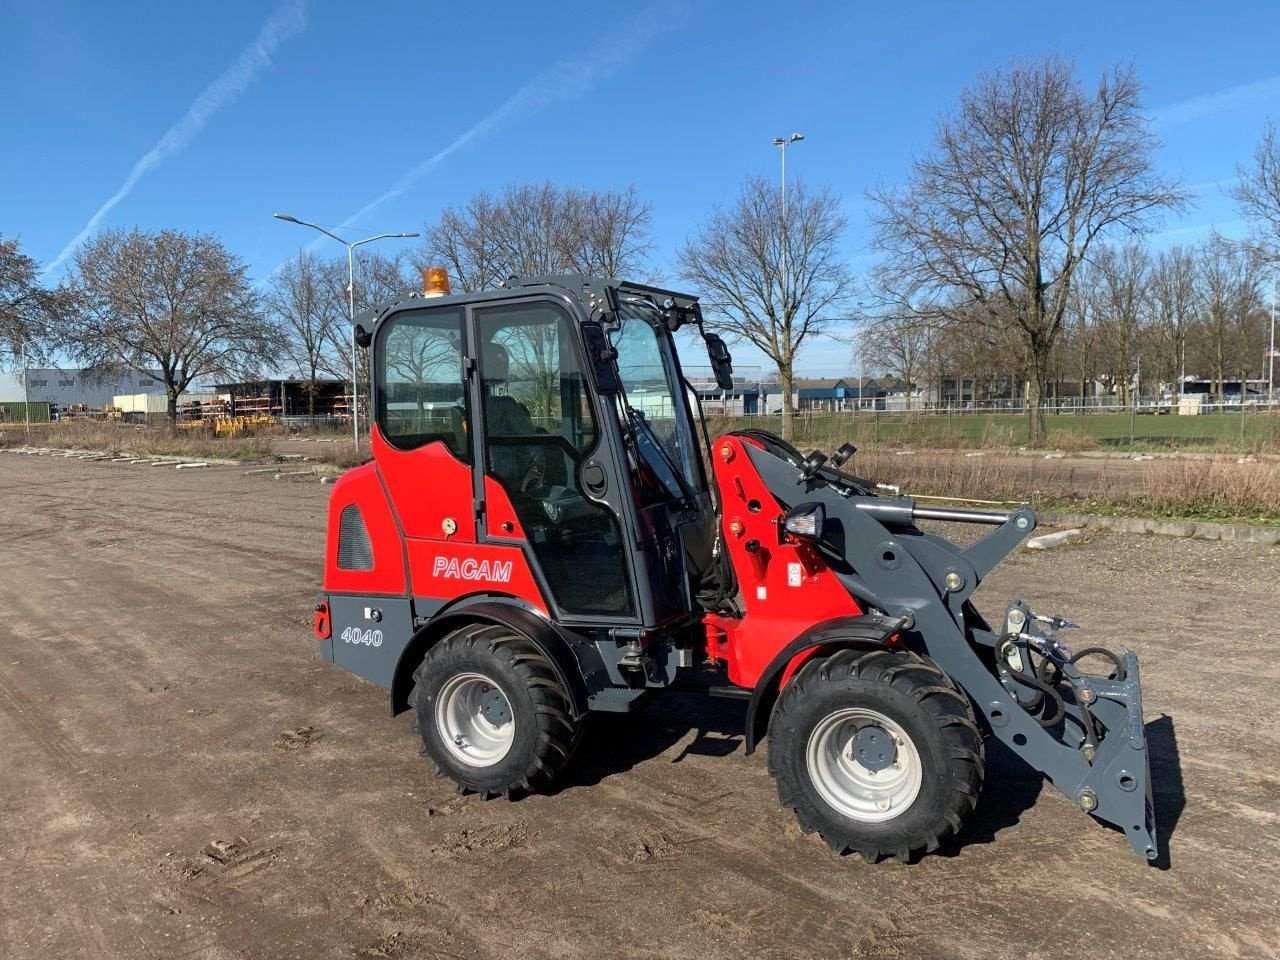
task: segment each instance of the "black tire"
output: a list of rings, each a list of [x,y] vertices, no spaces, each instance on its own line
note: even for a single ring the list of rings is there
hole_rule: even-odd
[[[844,650],[806,664],[782,691],[770,720],[768,761],[783,806],[792,809],[805,833],[818,832],[834,852],[845,854],[856,850],[871,864],[890,853],[906,863],[917,850],[935,851],[943,838],[958,833],[965,817],[974,809],[983,778],[983,745],[969,700],[935,664],[908,651]],[[821,725],[850,708],[874,711],[898,726],[910,739],[921,770],[919,790],[900,813],[878,823],[856,819],[825,800],[810,773],[809,742]]]
[[[570,698],[544,654],[525,637],[504,626],[478,624],[449,633],[433,646],[414,674],[415,685],[408,700],[413,710],[413,727],[422,739],[423,753],[433,761],[438,775],[453,780],[461,793],[477,792],[485,799],[501,794],[511,799],[549,783],[570,759],[580,740],[583,723],[573,719]],[[464,763],[444,741],[437,708],[442,691],[453,679],[471,674],[488,679],[500,690],[510,708],[509,721],[515,726],[506,755],[489,765]]]

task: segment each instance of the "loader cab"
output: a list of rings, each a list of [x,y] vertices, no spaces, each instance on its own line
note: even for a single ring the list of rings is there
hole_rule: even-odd
[[[373,447],[376,465],[400,520],[415,604],[429,611],[454,600],[455,586],[413,568],[437,563],[441,542],[475,560],[490,550],[516,552],[529,573],[530,590],[509,589],[515,598],[569,626],[634,629],[670,626],[695,617],[695,592],[711,565],[715,520],[690,404],[674,346],[672,313],[650,289],[577,276],[510,281],[496,292],[405,300],[383,311],[368,335],[373,375]],[[479,582],[455,588],[496,586]]]

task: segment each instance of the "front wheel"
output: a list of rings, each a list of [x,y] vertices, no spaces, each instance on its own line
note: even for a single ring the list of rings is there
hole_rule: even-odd
[[[958,832],[964,817],[973,810],[983,777],[983,746],[969,702],[937,666],[907,650],[844,650],[806,664],[782,691],[769,724],[769,763],[783,805],[793,809],[804,832],[818,832],[836,853],[856,850],[870,863],[889,853],[906,862],[916,850],[934,851],[942,838]]]
[[[445,636],[430,651],[414,674],[415,685],[409,699],[414,712],[414,724],[423,741],[423,752],[433,760],[439,774],[453,780],[462,792],[474,791],[486,798],[498,794],[507,796],[530,791],[550,781],[567,762],[577,744],[582,724],[573,718],[569,697],[544,654],[527,638],[499,625],[472,625]]]

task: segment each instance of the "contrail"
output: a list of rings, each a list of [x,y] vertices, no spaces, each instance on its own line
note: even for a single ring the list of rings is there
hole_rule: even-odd
[[[1152,114],[1157,127],[1166,128],[1208,116],[1212,116],[1242,104],[1280,100],[1280,75],[1267,78],[1182,100],[1157,109]]]
[[[511,118],[555,103],[585,97],[598,84],[607,80],[640,55],[658,33],[671,26],[682,12],[678,5],[660,4],[649,9],[626,29],[612,33],[597,49],[579,57],[558,61],[528,82],[509,98],[447,145],[405,173],[384,192],[342,222],[338,229],[348,228],[379,206],[405,193],[452,154],[495,130]],[[319,236],[306,246],[308,250],[315,248],[326,239]],[[264,282],[282,268],[283,262],[259,282]]]
[[[637,54],[649,37],[628,36],[625,44],[611,44],[604,50],[577,60],[566,60],[556,63],[528,83],[503,103],[443,148],[404,174],[387,190],[344,221],[342,226],[347,227],[386,202],[404,193],[452,154],[497,128],[512,117],[561,101],[581,98],[590,92],[593,87],[612,76]]]
[[[185,113],[134,166],[120,188],[98,209],[79,233],[44,270],[42,275],[47,276],[58,269],[84,240],[92,234],[110,210],[127,197],[144,175],[170,157],[184,150],[199,134],[216,113],[236,102],[258,76],[271,62],[271,56],[281,44],[301,31],[306,24],[304,0],[289,0],[266,21],[255,40],[240,54],[239,58],[197,96]]]

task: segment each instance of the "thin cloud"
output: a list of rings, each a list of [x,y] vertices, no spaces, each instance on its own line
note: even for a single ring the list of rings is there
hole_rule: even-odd
[[[1236,86],[1175,102],[1155,110],[1152,116],[1156,125],[1162,129],[1216,115],[1241,106],[1280,100],[1280,74],[1253,82]]]
[[[289,0],[266,21],[256,38],[224,72],[200,92],[184,114],[134,166],[119,189],[98,209],[79,233],[43,271],[45,277],[57,270],[96,229],[108,213],[128,196],[145,175],[164,161],[185,149],[200,133],[216,113],[234,104],[271,62],[271,56],[283,43],[303,30],[306,24],[304,0]]]
[[[612,76],[637,54],[642,44],[629,43],[625,45],[611,45],[602,52],[582,60],[560,61],[533,79],[497,108],[463,133],[445,147],[404,174],[387,190],[344,221],[342,226],[349,226],[385,203],[405,193],[452,154],[495,130],[511,119],[561,101],[579,99],[589,93],[596,85]]]
[[[1241,219],[1234,219],[1226,222],[1210,222],[1169,228],[1152,234],[1152,239],[1156,241],[1173,241],[1183,238],[1199,237],[1216,231],[1226,236],[1239,235],[1247,223]]]
[[[454,153],[493,132],[511,120],[560,102],[581,99],[636,59],[659,33],[673,24],[675,17],[665,4],[649,9],[630,26],[587,55],[558,61],[528,82],[499,106],[481,119],[447,145],[402,175],[385,191],[343,221],[337,229],[347,229],[377,208],[408,191]],[[318,236],[307,247],[310,251],[326,239]],[[267,275],[272,277],[282,267],[283,263]]]
[[[1241,181],[1239,176],[1218,180],[1200,182],[1182,187],[1182,192],[1189,195],[1209,192],[1213,190],[1227,190],[1237,185]]]

